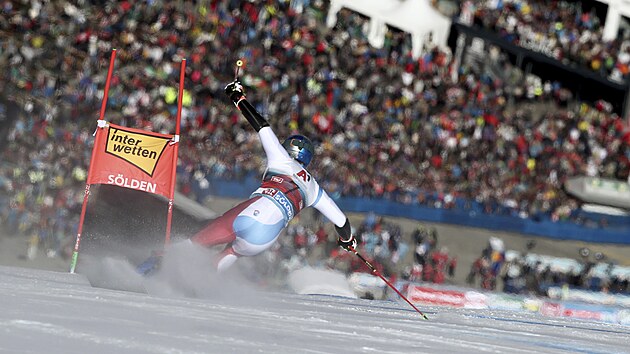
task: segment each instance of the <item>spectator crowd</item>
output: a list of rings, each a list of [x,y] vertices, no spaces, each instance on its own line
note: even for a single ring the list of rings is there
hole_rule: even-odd
[[[414,282],[429,282],[438,284],[453,283],[458,258],[450,256],[446,247],[438,247],[438,234],[435,227],[430,228],[421,224],[410,234],[405,235],[399,225],[373,213],[367,213],[353,232],[356,236],[361,254],[382,274],[394,282],[398,279]],[[317,218],[308,221],[299,216],[297,221],[292,221],[278,242],[255,264],[256,271],[264,281],[284,279],[290,271],[306,266],[335,269],[349,275],[353,273],[373,273],[360,258],[342,250],[338,246],[335,232],[326,228],[324,223]]]
[[[326,1],[257,1],[213,0],[193,2],[145,1],[2,1],[0,5],[0,66],[3,83],[0,93],[6,105],[17,105],[2,147],[0,215],[9,234],[36,235],[55,253],[74,238],[91,151],[92,138],[112,48],[118,49],[106,114],[107,121],[158,132],[174,132],[179,61],[188,58],[178,174],[179,190],[192,195],[192,185],[208,177],[234,179],[261,172],[263,154],[256,134],[224,97],[223,86],[234,78],[234,62],[244,59],[241,77],[249,98],[265,116],[280,137],[298,131],[318,143],[312,171],[330,195],[388,199],[411,205],[422,204],[437,208],[481,208],[485,213],[568,220],[580,204],[561,189],[568,177],[583,175],[627,179],[630,167],[630,136],[621,118],[607,110],[607,104],[580,104],[557,82],[538,83],[520,72],[495,48],[488,51],[488,60],[502,69],[498,76],[473,65],[455,67],[451,50],[427,44],[420,58],[412,58],[409,35],[390,28],[383,49],[370,47],[365,34],[369,19],[345,9],[340,12],[335,28],[325,28]],[[361,228],[363,246],[375,257],[400,260],[408,250],[395,227],[371,222]],[[440,280],[452,265],[449,256],[415,260],[424,270],[438,264]],[[319,236],[293,230],[299,236],[301,249],[319,241]],[[580,33],[586,24],[570,22],[562,10],[555,18]],[[429,235],[415,239],[421,246]],[[495,27],[502,23],[497,12]],[[425,276],[435,280],[435,271]]]
[[[630,294],[630,273],[615,271],[616,265],[612,262],[607,262],[604,255],[598,252],[589,258],[590,251],[585,247],[580,250],[581,259],[575,259],[552,257],[533,253],[536,242],[530,240],[527,245],[527,252],[519,252],[506,250],[502,240],[493,236],[472,265],[466,279],[469,285],[476,286],[489,291],[500,290],[506,293],[525,294],[536,296],[548,296],[550,288],[557,287],[626,295]]]
[[[596,1],[555,1],[533,0],[483,1],[466,1],[462,7],[461,18],[463,22],[476,25],[490,30],[509,42],[543,54],[568,65],[574,65],[597,73],[602,76],[619,83],[626,83],[630,69],[630,34],[625,30],[613,40],[603,40],[604,24],[598,16],[595,6]]]

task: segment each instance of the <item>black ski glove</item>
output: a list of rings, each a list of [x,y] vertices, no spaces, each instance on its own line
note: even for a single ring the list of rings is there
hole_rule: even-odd
[[[337,242],[340,247],[349,252],[356,252],[357,244],[357,240],[352,234],[349,240],[344,240],[340,237],[339,237]]]
[[[241,83],[240,81],[236,80],[227,85],[224,90],[225,90],[226,96],[227,94],[234,103],[238,102],[239,99],[244,96],[244,88]]]

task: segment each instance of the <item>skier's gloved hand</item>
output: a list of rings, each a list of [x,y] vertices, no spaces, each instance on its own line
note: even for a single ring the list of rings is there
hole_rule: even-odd
[[[355,251],[357,247],[357,241],[353,235],[352,234],[349,240],[345,240],[340,237],[339,237],[337,242],[340,247],[349,252],[355,252]]]
[[[236,80],[227,85],[224,90],[225,90],[226,95],[228,95],[232,101],[236,103],[240,98],[244,96],[244,88],[241,83],[240,81]]]

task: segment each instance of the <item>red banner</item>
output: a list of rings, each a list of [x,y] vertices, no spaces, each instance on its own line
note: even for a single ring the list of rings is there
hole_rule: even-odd
[[[464,307],[466,304],[466,297],[464,292],[452,290],[443,290],[427,287],[415,285],[409,285],[407,295],[411,302],[436,305],[458,307]]]
[[[97,129],[94,147],[95,151],[90,173],[87,184],[103,184],[114,185],[161,195],[169,198],[171,190],[171,180],[174,164],[175,145],[170,143],[174,139],[172,135],[162,134],[136,129],[124,127],[109,123],[106,127]]]

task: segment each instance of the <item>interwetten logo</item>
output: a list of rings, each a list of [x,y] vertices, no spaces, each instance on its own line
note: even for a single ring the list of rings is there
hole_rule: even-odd
[[[127,161],[152,177],[158,161],[170,139],[163,137],[159,137],[137,133],[109,127],[106,148],[106,152]]]

